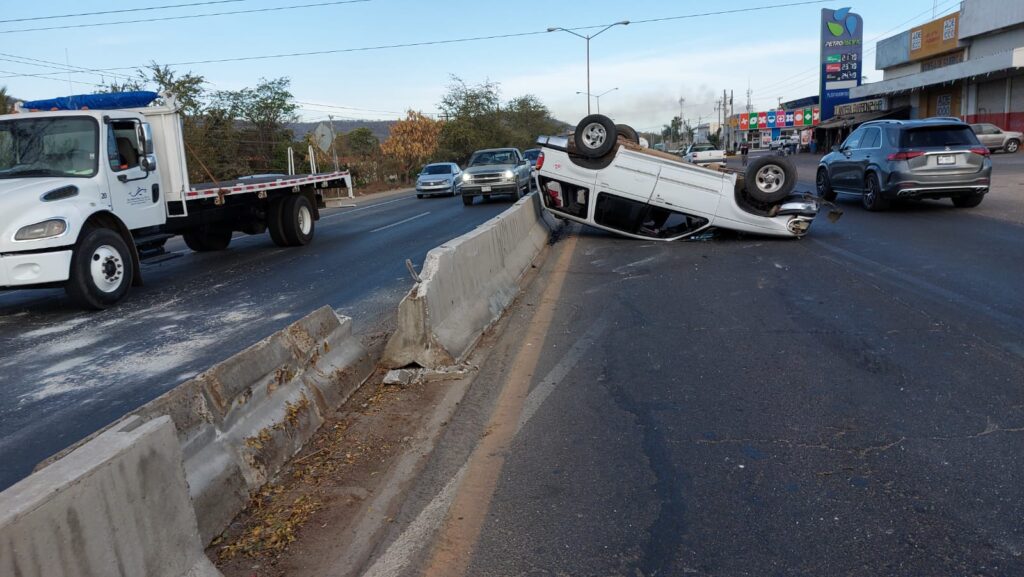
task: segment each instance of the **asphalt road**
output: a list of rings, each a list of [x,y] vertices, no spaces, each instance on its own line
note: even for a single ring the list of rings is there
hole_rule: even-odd
[[[841,201],[847,213],[838,223],[816,222],[804,240],[781,240],[723,234],[709,241],[665,244],[626,240],[585,228],[556,245],[535,285],[516,307],[509,325],[379,552],[393,553],[402,535],[415,534],[435,510],[453,507],[431,547],[405,555],[410,565],[384,575],[446,574],[437,567],[459,568],[446,575],[819,576],[1024,575],[1024,342],[1024,226],[935,202],[908,205],[883,213],[867,213],[854,201]],[[493,487],[475,480],[473,462],[484,445],[483,460],[501,458]],[[506,446],[493,440],[505,418],[521,424]],[[468,468],[458,492],[448,482]],[[450,560],[465,550],[471,553],[462,567]],[[540,289],[562,282],[556,295],[541,294]],[[522,385],[529,394],[500,394]]]
[[[178,238],[167,243],[176,258],[142,267],[146,286],[133,289],[128,299],[116,308],[94,314],[75,310],[60,290],[0,292],[0,491],[29,473],[35,464],[198,373],[321,306],[328,305],[355,319],[357,332],[369,333],[385,329],[411,282],[404,263],[407,257],[420,264],[428,250],[467,231],[510,206],[507,201],[495,200],[464,207],[458,198],[415,199],[415,195],[405,194],[356,200],[358,207],[325,210],[312,245],[299,249],[280,249],[266,236],[237,236],[229,250],[218,253],[191,253]]]

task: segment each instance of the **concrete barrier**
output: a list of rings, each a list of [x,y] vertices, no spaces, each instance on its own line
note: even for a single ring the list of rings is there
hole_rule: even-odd
[[[530,195],[514,204],[511,208],[468,233],[431,250],[427,255],[420,273],[420,281],[400,303],[397,329],[386,345],[382,363],[389,368],[397,368],[415,364],[427,368],[437,368],[460,362],[487,328],[498,319],[517,294],[519,280],[548,241],[549,231],[542,216],[539,195]]]
[[[184,455],[186,475],[202,542],[207,543],[222,532],[256,492],[309,440],[331,412],[340,407],[374,370],[374,362],[358,338],[352,334],[352,319],[338,316],[330,307],[323,307],[171,390],[129,414],[147,421],[167,414],[173,420]],[[64,452],[50,460],[60,459]]]
[[[171,419],[163,416],[146,422],[134,416],[98,435],[63,458],[0,493],[0,575],[15,577],[129,576],[148,577],[217,577],[221,575],[204,554],[184,475],[181,451]]]

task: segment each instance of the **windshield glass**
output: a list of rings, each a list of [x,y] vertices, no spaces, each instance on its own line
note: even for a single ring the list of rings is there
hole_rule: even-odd
[[[902,148],[915,148],[938,147],[961,145],[975,145],[979,143],[973,131],[967,126],[930,126],[918,128],[908,129],[902,132],[900,144]]]
[[[504,150],[500,151],[485,151],[474,154],[469,163],[470,166],[491,165],[512,164],[516,164],[516,157],[513,151]]]
[[[47,177],[90,177],[96,175],[98,164],[98,124],[94,119],[81,117],[55,117],[17,119],[0,122],[0,178]]]
[[[450,165],[438,164],[440,165],[429,165],[423,168],[422,174],[429,175],[451,174],[451,169]]]

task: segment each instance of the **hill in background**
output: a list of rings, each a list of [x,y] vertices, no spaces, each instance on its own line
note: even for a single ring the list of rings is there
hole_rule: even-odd
[[[394,121],[382,120],[334,120],[333,124],[336,132],[339,135],[348,133],[358,128],[366,127],[370,129],[380,142],[384,142],[388,137],[390,132],[390,128]],[[293,131],[296,139],[301,140],[307,134],[315,129],[319,122],[301,122],[299,123],[291,123],[286,127]]]

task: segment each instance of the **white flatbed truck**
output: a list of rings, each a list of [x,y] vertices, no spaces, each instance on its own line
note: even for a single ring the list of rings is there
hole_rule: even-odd
[[[327,191],[352,193],[351,175],[346,171],[312,174],[261,175],[224,182],[190,184],[180,115],[172,95],[164,95],[164,105],[149,106],[156,93],[127,93],[123,95],[92,95],[26,103],[16,114],[0,115],[0,290],[63,286],[75,304],[88,309],[105,309],[124,298],[132,286],[142,284],[140,259],[161,254],[166,240],[179,234],[194,251],[225,250],[237,230],[252,235],[268,232],[278,247],[298,247],[310,243]]]

